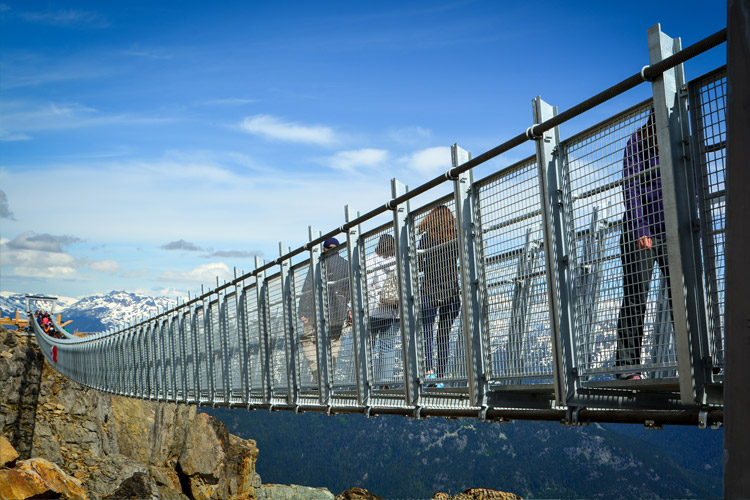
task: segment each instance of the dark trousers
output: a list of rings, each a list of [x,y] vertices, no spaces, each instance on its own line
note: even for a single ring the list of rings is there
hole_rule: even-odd
[[[653,244],[652,249],[638,249],[637,240],[633,240],[629,235],[623,234],[620,239],[621,257],[623,273],[623,298],[617,324],[617,341],[616,362],[617,366],[641,365],[641,348],[643,339],[644,319],[651,280],[655,261],[666,278],[669,300],[670,317],[672,315],[671,288],[666,250],[666,244],[662,238],[658,237],[652,238]]]
[[[449,346],[449,335],[453,325],[460,312],[460,300],[459,296],[449,297],[443,300],[422,296],[422,320],[424,340],[425,366],[426,372],[435,369],[436,376],[440,378],[445,375],[447,363]],[[437,337],[437,367],[433,363],[433,356],[432,349],[434,325],[434,320],[439,313]]]

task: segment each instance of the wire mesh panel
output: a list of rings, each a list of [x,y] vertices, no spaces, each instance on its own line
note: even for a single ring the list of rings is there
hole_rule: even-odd
[[[230,398],[230,402],[235,403],[241,403],[244,399],[244,394],[242,370],[242,351],[237,306],[237,294],[234,292],[226,295],[224,299],[225,322],[229,367]]]
[[[562,144],[564,165],[563,186],[568,224],[568,240],[573,278],[575,345],[580,374],[584,376],[611,373],[626,378],[660,370],[661,375],[677,368],[676,364],[664,219],[664,210],[655,122],[650,101],[646,102],[611,119]]]
[[[343,390],[352,389],[356,384],[356,368],[353,338],[350,317],[350,297],[349,266],[346,245],[342,244],[323,253],[320,261],[323,286],[325,322],[329,338],[328,349],[334,389],[338,388]]]
[[[185,359],[185,367],[186,399],[189,401],[195,401],[197,398],[196,376],[195,378],[196,364],[195,339],[195,334],[192,311],[188,309],[184,313],[182,317],[182,325]]]
[[[318,390],[318,361],[316,333],[316,313],[314,305],[313,288],[313,275],[310,271],[310,262],[306,261],[295,266],[292,271],[295,299],[297,305],[296,316],[298,320],[297,327],[297,354],[296,365],[300,387],[302,393]]]
[[[480,264],[484,271],[488,337],[490,378],[495,381],[515,382],[519,380],[551,379],[553,364],[552,342],[546,278],[539,182],[536,160],[528,159],[504,170],[498,174],[477,183],[478,198],[477,215],[481,229]]]
[[[427,379],[427,386],[465,385],[467,380],[465,342],[462,328],[461,307],[461,282],[459,264],[457,224],[455,214],[455,204],[452,197],[446,197],[438,201],[414,211],[410,215],[414,231],[411,244],[416,253],[416,258],[411,260],[414,267],[412,275],[417,277],[415,300],[417,312],[422,375]]]
[[[212,390],[213,388],[212,398],[214,402],[225,400],[225,373],[224,359],[222,351],[220,305],[219,300],[216,299],[210,302],[209,307],[207,311],[208,315],[206,327],[210,328],[209,335],[211,343],[211,351],[210,355],[212,360]]]
[[[257,293],[255,284],[244,288],[244,302],[247,339],[247,365],[248,375],[247,380],[249,385],[248,390],[251,397],[255,403],[262,402],[263,397],[261,349],[260,343],[261,335],[261,327],[258,309]]]
[[[402,343],[399,302],[399,290],[396,257],[396,248],[393,227],[390,223],[363,236],[364,248],[365,304],[367,332],[367,353],[369,377],[376,389],[404,383]]]
[[[710,336],[709,347],[713,365],[721,368],[724,364],[724,345],[725,326],[724,319],[725,289],[725,226],[726,192],[725,180],[726,164],[726,99],[727,91],[726,68],[700,78],[690,83],[690,112],[692,116],[694,161],[698,190],[704,270],[706,275],[708,320]]]
[[[173,350],[173,372],[174,376],[173,380],[174,392],[173,399],[180,400],[184,399],[184,381],[183,377],[184,363],[182,344],[182,335],[179,312],[176,311],[171,318],[171,331],[172,337],[171,341]]]
[[[165,378],[164,349],[163,345],[165,336],[164,333],[165,325],[163,320],[155,320],[156,324],[155,328],[154,347],[156,358],[156,380],[155,378],[156,395],[158,399],[164,399],[166,395],[165,391],[166,387]]]
[[[206,329],[206,320],[204,306],[200,305],[194,309],[194,318],[195,332],[197,336],[198,350],[198,356],[197,358],[199,378],[199,398],[200,402],[210,402],[211,398],[211,375],[210,344]]]
[[[280,274],[267,278],[267,298],[268,310],[267,314],[269,341],[269,356],[274,396],[287,395],[288,388],[285,335],[285,325],[283,305],[283,291]]]

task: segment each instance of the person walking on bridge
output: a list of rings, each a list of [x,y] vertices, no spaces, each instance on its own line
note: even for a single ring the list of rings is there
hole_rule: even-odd
[[[419,268],[423,275],[420,288],[421,296],[421,316],[424,340],[425,375],[429,378],[442,379],[446,373],[449,349],[449,337],[452,326],[459,314],[461,305],[458,272],[458,252],[456,220],[450,209],[442,204],[432,209],[419,224],[417,229],[421,236],[418,247],[419,261]],[[433,347],[434,323],[439,314],[436,344],[437,363],[434,362]]]
[[[617,324],[617,339],[616,366],[628,368],[626,372],[617,374],[617,379],[640,379],[643,373],[638,369],[641,364],[641,349],[644,332],[644,322],[650,285],[655,263],[657,263],[666,282],[670,315],[672,314],[671,291],[667,258],[662,187],[659,165],[659,150],[657,142],[655,117],[652,109],[646,124],[633,134],[626,145],[623,163],[623,194],[625,209],[620,245],[623,274],[623,298]]]
[[[332,361],[331,370],[335,370],[336,362],[341,345],[343,328],[351,323],[351,312],[348,306],[350,300],[349,283],[349,263],[338,252],[332,251],[340,244],[336,238],[328,238],[323,244],[324,254],[321,259],[324,289],[327,293],[328,305],[328,324]],[[316,314],[313,296],[313,272],[308,272],[302,289],[298,313],[300,320],[303,324],[303,333],[300,339],[301,350],[312,373],[313,385],[317,385],[319,378],[319,370],[317,348],[317,339],[315,322]]]

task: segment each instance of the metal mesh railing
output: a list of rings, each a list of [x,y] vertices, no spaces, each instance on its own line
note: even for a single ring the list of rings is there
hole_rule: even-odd
[[[274,396],[285,396],[288,392],[285,328],[282,287],[280,275],[275,275],[267,279],[267,311],[269,350],[268,356],[272,379]]]
[[[391,224],[363,235],[365,288],[366,317],[369,378],[373,381],[375,388],[391,388],[404,383],[404,378],[400,313],[400,299],[396,255],[396,244]]]
[[[568,401],[591,408],[684,409],[709,393],[684,381],[707,366],[686,366],[676,347],[706,346],[713,367],[723,366],[724,314],[725,105],[726,78],[720,70],[690,83],[694,157],[707,289],[708,333],[685,314],[675,332],[672,306],[671,291],[690,271],[668,266],[665,227],[685,217],[664,201],[662,191],[686,199],[669,174],[662,177],[659,150],[673,146],[657,142],[653,118],[674,110],[653,109],[649,99],[571,138],[559,141],[559,131],[538,137],[555,118],[530,127],[524,136],[539,140],[537,154],[474,182],[466,167],[486,161],[515,140],[456,165],[443,176],[411,191],[393,182],[395,199],[286,255],[182,305],[134,325],[83,339],[59,338],[33,323],[44,353],[62,373],[89,386],[131,396],[207,404],[327,411],[344,408],[421,415],[428,410],[446,416],[514,409],[557,411]],[[411,200],[447,179],[454,180],[454,192],[412,209]],[[390,208],[394,221],[361,231],[361,225]],[[333,249],[322,249],[320,243],[344,231],[347,240]],[[670,150],[675,169],[682,168],[682,155]],[[309,250],[311,259],[293,263],[294,257]],[[703,363],[703,353],[691,353],[690,363]],[[617,381],[637,373],[647,380]],[[679,294],[701,294],[698,286],[683,291]],[[535,116],[542,114],[541,100],[535,100]],[[703,297],[679,295],[699,304]],[[692,345],[687,331],[702,338]],[[681,248],[669,247],[671,254],[681,256]],[[641,397],[640,387],[649,389],[648,397]],[[659,123],[676,122],[662,115]],[[42,308],[53,302],[42,298]]]
[[[582,374],[591,375],[610,373],[624,374],[676,367],[669,295],[667,254],[658,148],[650,101],[646,102],[564,143],[564,193],[569,209],[568,245],[571,250],[575,304],[575,333],[578,363]]]
[[[727,91],[726,68],[722,69],[690,83],[690,97],[693,140],[693,160],[696,171],[697,191],[699,202],[704,271],[706,276],[709,329],[711,336],[709,343],[710,354],[714,367],[724,367],[724,327],[725,279],[724,275],[725,263],[725,225],[726,191],[725,179],[726,165],[726,107]]]
[[[331,369],[334,389],[353,389],[356,385],[356,366],[350,316],[351,310],[349,267],[346,246],[342,245],[325,252],[321,257],[321,265],[323,284],[324,307],[325,323],[329,339],[327,353]]]
[[[481,262],[485,277],[490,376],[492,380],[511,382],[532,379],[551,379],[553,358],[542,228],[542,214],[539,205],[539,184],[536,160],[530,159],[521,162],[477,184],[478,200],[478,215],[481,231]]]
[[[466,383],[467,375],[466,370],[465,341],[462,329],[461,304],[461,274],[459,264],[457,224],[455,214],[455,203],[452,197],[446,197],[412,212],[412,240],[414,269],[412,275],[417,277],[415,300],[420,336],[418,335],[421,357],[421,371],[429,387],[448,382],[454,384]]]

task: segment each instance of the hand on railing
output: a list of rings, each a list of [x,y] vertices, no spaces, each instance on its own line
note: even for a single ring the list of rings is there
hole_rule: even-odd
[[[653,244],[652,240],[650,237],[646,236],[641,236],[638,241],[638,248],[641,249],[652,250]]]

